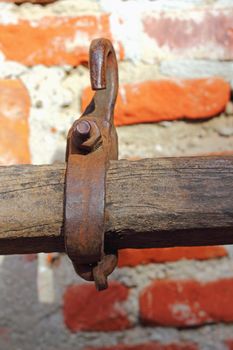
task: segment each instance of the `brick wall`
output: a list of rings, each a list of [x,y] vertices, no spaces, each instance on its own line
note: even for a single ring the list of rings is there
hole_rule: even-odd
[[[229,0],[127,0],[92,0],[22,1],[0,0],[0,164],[4,165],[29,163],[40,164],[64,160],[66,133],[73,120],[79,115],[91,97],[89,74],[87,67],[89,42],[94,38],[103,36],[112,40],[119,59],[120,89],[115,116],[120,144],[120,157],[133,159],[149,157],[215,154],[233,154],[233,105],[231,101],[231,92],[233,85],[233,2]],[[120,250],[119,267],[112,275],[109,290],[97,293],[92,285],[84,282],[76,276],[66,256],[56,254],[0,257],[0,349],[97,350],[170,350],[233,349],[233,268],[232,247],[212,247],[176,248],[133,250]]]

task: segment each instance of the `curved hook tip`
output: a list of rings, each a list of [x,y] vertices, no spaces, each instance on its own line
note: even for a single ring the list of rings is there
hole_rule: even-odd
[[[91,85],[93,90],[99,90],[106,89],[106,78],[108,59],[109,54],[115,54],[113,47],[110,40],[103,38],[99,38],[101,39],[96,39],[92,41],[90,48],[90,69]]]
[[[93,90],[98,90],[105,89],[106,87],[106,70],[105,72],[106,64],[106,60],[104,47],[99,45],[98,46],[93,43],[92,43],[91,47],[90,62],[90,71],[91,85]]]

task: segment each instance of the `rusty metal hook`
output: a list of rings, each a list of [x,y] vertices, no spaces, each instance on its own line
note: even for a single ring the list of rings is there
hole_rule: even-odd
[[[71,259],[77,273],[86,280],[95,280],[98,291],[107,288],[107,277],[117,264],[117,255],[114,251],[108,254],[104,251],[105,193],[105,187],[106,173],[110,160],[118,158],[117,135],[113,123],[114,108],[118,90],[118,75],[117,62],[114,49],[110,41],[106,39],[96,39],[90,45],[90,67],[92,88],[96,91],[92,100],[81,117],[75,121],[68,134],[67,147],[66,195],[65,216],[65,240],[67,253]]]
[[[90,121],[83,117],[94,118],[98,116],[104,121],[113,124],[113,114],[118,92],[118,68],[116,56],[114,49],[111,43],[108,39],[96,39],[91,42],[89,53],[90,78],[92,89],[95,93],[90,103],[86,108],[82,116],[76,122],[76,133],[75,137],[76,141],[81,142],[83,150],[90,151],[91,148],[98,147],[100,142],[100,134],[94,124],[92,126],[92,136],[91,133],[91,128]],[[98,124],[97,120],[94,121]],[[111,129],[115,132],[114,128]],[[117,154],[114,158],[118,156]]]
[[[98,104],[99,100],[105,102],[108,109],[109,114],[111,115],[115,104],[118,92],[118,70],[116,57],[115,52],[111,43],[109,40],[97,40],[92,41],[90,48],[90,69],[91,85],[93,90],[104,90],[104,93],[96,93],[94,97],[95,102]]]

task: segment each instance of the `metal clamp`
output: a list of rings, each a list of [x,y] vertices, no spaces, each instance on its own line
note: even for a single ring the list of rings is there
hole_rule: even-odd
[[[84,280],[94,281],[98,290],[107,289],[107,277],[114,269],[117,264],[117,252],[106,252],[104,248],[105,216],[105,200],[106,172],[109,165],[109,161],[118,158],[118,149],[117,134],[113,122],[114,108],[118,91],[118,70],[116,57],[114,49],[110,41],[106,39],[95,39],[91,44],[89,53],[91,85],[93,90],[96,90],[95,95],[81,117],[75,121],[68,133],[66,159],[67,163],[65,199],[65,224],[64,222],[66,252],[72,261],[76,271]]]

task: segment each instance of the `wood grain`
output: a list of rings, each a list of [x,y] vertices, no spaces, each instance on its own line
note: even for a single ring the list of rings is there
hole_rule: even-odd
[[[117,161],[112,161],[107,175],[106,214],[106,223],[105,242],[107,246],[113,246],[117,248],[135,248],[225,244],[233,244],[233,156],[226,157],[203,157],[146,159],[134,162],[125,160]],[[28,165],[0,167],[0,254],[30,253],[41,252],[64,251],[63,220],[63,213],[65,164],[41,165]]]

